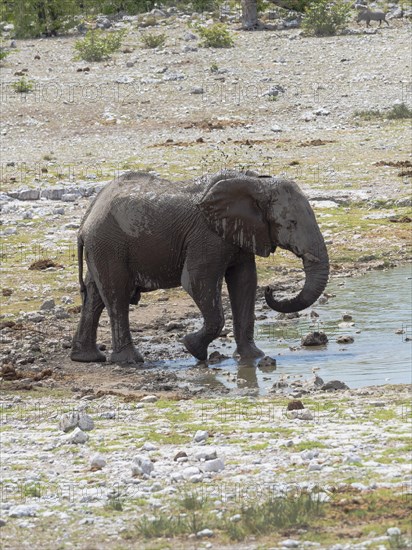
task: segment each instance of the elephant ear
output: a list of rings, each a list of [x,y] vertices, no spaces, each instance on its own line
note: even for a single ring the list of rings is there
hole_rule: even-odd
[[[268,223],[265,218],[263,208],[267,201],[264,184],[256,179],[251,177],[239,179],[222,179],[215,183],[205,194],[198,205],[210,227],[225,240],[244,249],[264,257],[269,256],[272,248]]]

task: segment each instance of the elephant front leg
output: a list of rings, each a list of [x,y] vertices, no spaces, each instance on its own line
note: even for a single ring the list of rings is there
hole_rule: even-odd
[[[188,351],[196,358],[201,361],[207,360],[208,347],[210,343],[220,335],[224,325],[224,317],[221,299],[221,294],[222,278],[217,275],[214,277],[206,268],[192,271],[185,265],[182,277],[182,286],[191,296],[202,313],[204,320],[204,324],[199,331],[186,335],[183,339],[183,343]]]
[[[237,346],[235,353],[242,358],[255,358],[264,356],[264,352],[255,346],[254,337],[254,312],[256,295],[257,277],[254,256],[241,263],[228,269],[225,275],[227,285],[230,299],[233,318],[233,326],[235,338]]]
[[[85,282],[86,286],[86,294],[81,312],[81,317],[74,337],[72,343],[72,348],[70,356],[73,361],[84,362],[102,362],[106,361],[106,356],[97,348],[96,341],[98,324],[100,316],[104,307],[104,303],[95,284],[88,275]]]

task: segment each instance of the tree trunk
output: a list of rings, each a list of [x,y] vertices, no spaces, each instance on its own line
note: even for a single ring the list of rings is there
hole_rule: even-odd
[[[256,28],[258,25],[257,0],[242,0],[242,28],[247,30]]]

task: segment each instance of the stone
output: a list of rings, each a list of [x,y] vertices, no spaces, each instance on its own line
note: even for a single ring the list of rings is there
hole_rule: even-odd
[[[257,363],[258,368],[265,368],[272,367],[276,367],[277,364],[275,359],[269,356],[264,356],[263,358],[259,360],[258,365]]]
[[[40,197],[40,190],[38,189],[26,189],[18,192],[18,197],[17,195],[18,200],[23,200],[21,201],[28,200],[38,200]]]
[[[80,195],[73,193],[66,193],[62,195],[61,200],[64,202],[74,202],[78,199]]]
[[[71,431],[72,430],[78,426],[79,415],[78,412],[74,412],[70,413],[66,413],[62,415],[59,421],[59,427],[62,431],[67,432]]]
[[[190,93],[194,95],[200,95],[205,93],[203,87],[195,87],[191,89]]]
[[[64,188],[46,188],[41,191],[40,196],[42,198],[43,198],[51,200],[61,200],[61,197],[66,193],[66,189]]]
[[[293,400],[288,403],[287,408],[288,411],[295,410],[303,409],[305,408],[303,404],[300,400]]]
[[[209,448],[209,449],[206,448],[197,452],[195,455],[195,459],[199,461],[206,461],[213,460],[217,458],[217,454],[216,449]]]
[[[89,436],[78,427],[76,427],[71,434],[67,437],[67,441],[68,443],[77,444],[83,444],[87,442],[89,438]]]
[[[226,356],[218,351],[214,351],[209,355],[208,362],[210,364],[216,364],[229,358]]]
[[[90,461],[90,465],[92,470],[101,470],[107,464],[105,459],[100,454],[96,454],[94,455],[93,455]]]
[[[91,431],[94,427],[94,422],[91,416],[83,412],[79,413],[78,420],[78,426],[81,430],[86,431]]]
[[[132,465],[132,476],[145,475],[150,475],[154,468],[154,465],[149,458],[140,455],[140,456],[135,457],[134,461]]]
[[[354,343],[354,339],[352,336],[348,335],[340,335],[336,340],[337,343],[342,344],[347,344]]]
[[[40,308],[40,310],[45,311],[49,311],[55,308],[55,304],[56,306],[54,299],[51,298],[44,301]]]
[[[300,542],[294,539],[287,539],[281,542],[282,547],[287,548],[296,548],[299,546]]]
[[[328,341],[328,339],[325,333],[324,332],[320,332],[314,331],[316,332],[309,333],[305,336],[302,338],[301,342],[303,346],[315,346],[326,345]]]
[[[6,525],[6,521],[5,521],[2,519],[0,519],[0,527],[4,527]]]
[[[225,466],[223,460],[219,458],[217,458],[212,460],[208,460],[203,463],[202,462],[201,469],[205,472],[219,472],[223,470],[224,470]]]
[[[398,528],[396,527],[392,527],[387,529],[387,535],[391,537],[400,536],[401,534],[401,530]]]
[[[352,315],[348,314],[343,314],[342,316],[342,320],[346,322],[352,321],[353,320]]]
[[[211,530],[206,528],[196,533],[196,537],[199,538],[209,538],[214,536],[214,532]]]
[[[321,390],[326,391],[328,391],[345,390],[350,388],[343,382],[337,380],[333,380],[328,382],[321,387]]]
[[[188,456],[186,452],[184,451],[179,451],[174,457],[173,461],[178,461],[180,459],[187,459]]]
[[[271,131],[275,133],[280,133],[284,130],[280,127],[281,126],[275,125],[271,127]]]
[[[38,507],[39,506],[33,505],[16,505],[18,506],[13,506],[9,511],[9,516],[12,517],[33,517],[37,515]]]
[[[158,447],[152,443],[148,442],[145,442],[141,448],[141,450],[148,451],[154,451],[158,449]]]
[[[308,409],[305,409],[301,410],[294,410],[290,411],[290,415],[293,419],[308,420],[312,420],[313,416],[310,410]]]
[[[202,430],[198,430],[195,434],[194,437],[194,441],[198,443],[201,442],[205,441],[207,440],[209,435],[207,431]]]
[[[200,473],[200,469],[194,466],[190,466],[185,468],[184,468],[182,472],[181,473],[184,479],[189,480],[194,476],[199,475]]]
[[[158,397],[154,395],[146,395],[148,396],[144,396],[140,401],[142,403],[154,403],[158,401]]]

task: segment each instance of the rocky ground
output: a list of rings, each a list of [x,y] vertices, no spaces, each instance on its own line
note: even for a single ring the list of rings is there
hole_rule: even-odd
[[[19,548],[26,544],[40,548],[106,548],[224,547],[249,548],[334,546],[362,543],[360,547],[401,548],[410,538],[406,520],[411,479],[408,463],[408,388],[348,390],[339,395],[316,391],[316,398],[297,387],[262,398],[248,396],[248,388],[234,392],[214,381],[213,366],[194,366],[178,340],[199,323],[199,314],[190,299],[179,290],[153,292],[131,311],[133,333],[149,363],[143,371],[111,365],[80,365],[68,361],[68,348],[79,314],[76,255],[76,231],[89,202],[106,181],[125,169],[145,169],[177,181],[226,168],[246,168],[293,177],[307,192],[329,246],[333,277],[360,274],[375,268],[386,268],[411,260],[411,172],[409,120],[386,118],[392,107],[404,103],[411,107],[409,40],[411,29],[407,19],[391,19],[389,28],[366,30],[353,22],[347,35],[321,39],[304,37],[299,29],[249,33],[237,31],[235,18],[229,20],[236,47],[225,50],[200,48],[192,16],[174,12],[113,22],[114,27],[128,30],[121,51],[105,63],[75,62],[73,45],[80,36],[18,41],[2,65],[2,170],[1,177],[2,297],[1,322],[3,492],[1,537],[6,548]],[[309,493],[321,495],[320,510],[310,510],[297,527],[286,520],[274,533],[246,524],[241,507],[252,505],[263,518],[271,491],[287,493],[298,507]],[[261,287],[272,281],[293,292],[300,276],[300,265],[286,253],[278,252],[275,258],[259,259],[258,316],[269,315],[262,303]],[[60,416],[68,410],[85,414],[86,407],[96,427],[74,443],[58,427]],[[166,33],[165,47],[154,51],[140,47],[143,32]],[[285,412],[289,398],[302,396],[308,415],[302,419]],[[215,349],[226,354],[233,342],[226,296],[227,330]],[[34,84],[31,93],[17,94],[11,85],[23,76]],[[98,339],[110,349],[108,319],[104,314]],[[244,418],[247,410],[263,407],[273,413]],[[150,543],[150,539],[172,532],[179,540]],[[160,361],[173,359],[184,367],[177,369],[162,368]],[[143,515],[156,516],[160,524],[137,523]],[[209,431],[206,441],[193,442],[197,430]],[[186,513],[192,523],[177,527],[179,513]],[[139,401],[149,393],[161,398],[154,404]],[[248,496],[257,485],[264,488],[257,500]],[[247,496],[232,497],[236,483]],[[218,415],[228,407],[231,412],[223,421]],[[199,506],[190,497],[201,496]]]

